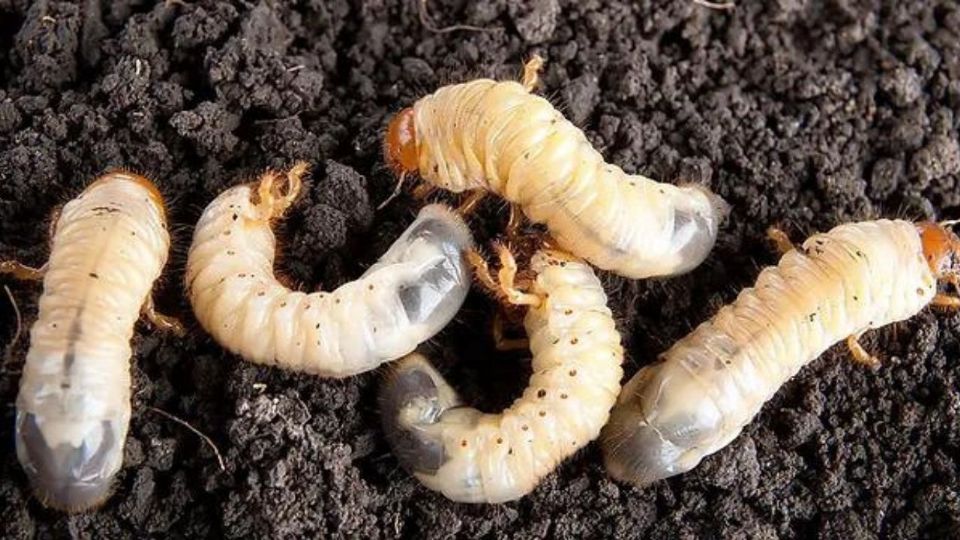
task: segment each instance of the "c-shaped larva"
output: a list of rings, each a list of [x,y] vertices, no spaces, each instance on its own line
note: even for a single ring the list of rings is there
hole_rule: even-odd
[[[154,312],[150,291],[168,257],[169,243],[163,201],[155,186],[146,177],[118,172],[99,177],[83,193],[63,207],[53,230],[51,255],[45,267],[35,270],[7,261],[0,269],[21,278],[43,278],[43,293],[39,301],[38,319],[31,328],[29,349],[23,370],[18,397],[15,435],[17,455],[39,499],[46,505],[69,511],[82,511],[100,504],[109,495],[112,479],[121,466],[131,412],[130,340],[141,310],[160,327],[177,329],[179,324]]]
[[[689,271],[701,263],[713,247],[719,226],[728,208],[721,198],[697,184],[680,187],[655,181],[641,175],[628,175],[618,166],[606,163],[580,130],[570,122],[545,99],[531,94],[542,60],[535,56],[526,66],[523,84],[511,81],[499,82],[487,79],[446,86],[397,114],[390,122],[385,140],[385,159],[401,177],[416,172],[430,184],[452,191],[489,190],[518,205],[532,222],[545,224],[559,246],[603,269],[633,278],[674,275]]]
[[[957,307],[960,299],[937,293],[939,279],[955,285],[960,277],[960,239],[939,224],[881,220],[841,225],[824,234],[813,235],[799,248],[787,252],[776,266],[762,270],[754,287],[743,290],[736,300],[665,352],[659,362],[642,369],[626,384],[602,436],[607,471],[616,478],[642,485],[690,470],[704,458],[730,443],[785,381],[835,343],[844,338],[856,359],[875,366],[878,361],[864,351],[857,339],[866,331],[913,316],[929,304]]]
[[[282,175],[267,172],[257,184],[236,186],[222,193],[204,211],[196,227],[186,269],[187,292],[199,323],[224,347],[247,360],[332,377],[342,377],[373,369],[382,363],[412,352],[416,346],[439,332],[456,314],[469,291],[471,280],[464,254],[473,247],[471,235],[460,217],[443,206],[431,205],[423,208],[417,218],[381,258],[358,279],[330,292],[304,293],[290,290],[274,278],[275,239],[270,222],[280,217],[297,196],[307,164],[299,163],[286,174],[286,183],[281,187]]]
[[[464,404],[440,374],[419,354],[410,355],[396,365],[380,393],[383,430],[401,464],[430,489],[437,490],[454,501],[497,503],[517,499],[532,491],[542,478],[558,466],[560,462],[597,437],[619,392],[623,349],[602,286],[590,266],[559,251],[539,251],[530,264],[535,276],[529,292],[521,292],[512,286],[516,267],[508,251],[501,250],[500,286],[509,302],[530,305],[524,321],[533,355],[531,380],[523,395],[501,414],[485,414]]]

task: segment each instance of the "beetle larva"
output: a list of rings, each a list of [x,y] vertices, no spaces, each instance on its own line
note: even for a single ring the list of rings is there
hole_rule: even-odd
[[[879,361],[865,352],[857,339],[866,331],[911,317],[929,304],[956,307],[960,299],[938,293],[938,279],[955,285],[958,281],[960,240],[939,224],[881,220],[841,225],[824,234],[813,235],[798,249],[788,251],[776,266],[762,270],[754,287],[743,290],[733,304],[725,307],[662,355],[661,361],[642,369],[626,384],[602,436],[607,471],[616,478],[642,485],[690,470],[704,458],[729,444],[784,382],[839,340],[845,339],[856,360],[875,366]]]
[[[601,284],[590,266],[559,251],[541,251],[532,258],[531,269],[536,274],[529,292],[522,292],[512,286],[515,266],[511,255],[501,249],[500,286],[510,303],[530,305],[524,321],[532,354],[532,377],[523,395],[501,414],[486,414],[462,404],[458,395],[424,357],[414,353],[399,362],[381,390],[381,415],[386,436],[401,464],[430,489],[436,490],[455,501],[496,503],[517,499],[528,493],[561,462],[597,437],[618,395],[623,349]]]
[[[284,287],[274,276],[275,239],[270,222],[280,217],[297,196],[307,164],[299,163],[285,175],[266,173],[257,184],[236,186],[222,193],[203,212],[195,231],[186,269],[187,292],[199,323],[225,348],[249,361],[333,377],[342,377],[373,369],[382,363],[412,352],[418,344],[438,333],[455,315],[469,290],[471,279],[463,254],[472,247],[472,238],[461,218],[444,206],[432,205],[423,208],[417,218],[383,256],[358,279],[330,292],[301,293]]]
[[[140,309],[161,328],[180,329],[177,323],[154,312],[150,291],[167,259],[170,242],[166,228],[165,211],[160,193],[148,179],[130,173],[116,172],[98,178],[83,193],[63,207],[53,230],[50,260],[38,271],[7,261],[1,270],[21,278],[43,278],[43,287],[37,321],[33,324],[18,397],[15,435],[17,455],[39,499],[46,505],[69,511],[82,511],[100,504],[109,494],[113,477],[120,468],[131,412],[130,342]]]
[[[616,165],[607,164],[582,133],[544,98],[531,94],[542,60],[536,56],[526,66],[523,84],[511,81],[499,82],[487,79],[446,86],[397,114],[390,122],[385,140],[385,159],[401,177],[416,172],[429,184],[453,191],[488,190],[519,206],[532,222],[545,224],[559,246],[603,269],[633,278],[675,275],[691,270],[702,262],[714,245],[719,225],[728,210],[721,198],[697,184],[680,187],[655,181],[641,175],[629,175]]]

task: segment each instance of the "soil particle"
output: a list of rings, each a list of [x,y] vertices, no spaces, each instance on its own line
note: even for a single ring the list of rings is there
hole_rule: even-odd
[[[571,81],[567,87],[562,91],[563,100],[566,104],[566,112],[569,119],[576,124],[584,124],[595,108],[598,101],[600,92],[597,75],[590,73],[586,73]]]
[[[235,114],[229,112],[219,104],[210,102],[202,102],[195,109],[174,114],[170,120],[170,124],[179,135],[195,143],[197,151],[202,155],[229,155],[238,143],[238,139],[232,132],[240,125],[240,118]]]
[[[518,34],[529,44],[540,44],[550,39],[554,32],[557,24],[557,19],[561,10],[558,0],[536,0],[525,4],[518,3],[510,4],[510,15]]]
[[[213,87],[220,102],[236,114],[252,111],[259,115],[270,117],[287,117],[315,108],[325,81],[316,57],[296,54],[286,54],[293,40],[287,24],[280,19],[269,4],[261,2],[241,20],[239,34],[229,38],[223,46],[216,49],[208,49],[204,61],[209,82]]]
[[[366,178],[352,168],[328,159],[319,170],[313,171],[312,176],[316,179],[310,189],[309,202],[299,203],[304,207],[303,214],[295,216],[284,225],[290,231],[288,248],[290,256],[287,264],[296,275],[304,277],[309,283],[335,273],[332,266],[342,264],[335,252],[351,243],[358,244],[362,242],[373,222],[374,213],[368,195]],[[340,284],[335,276],[334,283],[329,283],[332,287]],[[317,274],[316,270],[325,268],[325,272]]]
[[[807,442],[811,439],[818,433],[822,431],[823,427],[818,416],[810,412],[802,410],[787,409],[783,409],[779,421],[781,443],[788,448],[795,448]]]
[[[893,194],[899,184],[904,173],[905,168],[903,162],[896,159],[886,158],[882,158],[875,163],[872,170],[870,186],[870,197],[878,199],[885,198]]]
[[[889,72],[882,77],[880,82],[880,86],[890,97],[894,104],[901,107],[907,106],[915,102],[920,96],[922,92],[922,84],[919,76],[912,68],[900,67]]]
[[[81,22],[80,8],[76,5],[68,2],[53,2],[46,0],[40,0],[33,3],[24,15],[24,22],[14,38],[14,49],[15,59],[21,68],[21,82],[25,88],[33,90],[57,89],[75,80],[77,76],[77,55]]]
[[[172,43],[175,49],[190,49],[214,44],[225,35],[238,16],[237,8],[225,3],[220,3],[207,7],[200,5],[185,9],[183,14],[175,19],[171,32]]]
[[[596,444],[567,461],[524,500],[499,506],[458,505],[426,490],[398,466],[380,432],[375,402],[380,373],[327,381],[244,363],[215,344],[195,325],[180,286],[191,230],[205,205],[223,189],[303,158],[315,168],[303,194],[277,229],[279,274],[305,289],[336,287],[372,264],[425,204],[406,193],[376,212],[397,181],[381,160],[383,128],[391,114],[441,85],[478,77],[517,78],[524,59],[537,52],[547,60],[538,91],[564,110],[612,164],[666,181],[709,185],[733,205],[714,252],[700,269],[675,279],[634,281],[603,275],[628,353],[628,377],[755,281],[758,268],[776,261],[763,237],[767,225],[781,225],[797,240],[845,221],[882,217],[960,218],[960,11],[954,1],[741,2],[731,11],[711,10],[687,0],[656,2],[545,0],[533,2],[430,0],[425,4],[434,27],[465,23],[489,30],[435,33],[420,25],[420,1],[215,2],[0,0],[0,256],[39,266],[46,259],[48,215],[106,169],[121,166],[152,175],[168,199],[175,247],[157,296],[160,306],[194,326],[183,340],[137,325],[132,364],[134,415],[114,495],[95,513],[71,518],[43,508],[31,495],[13,448],[14,403],[26,335],[11,352],[15,362],[0,373],[0,536],[5,538],[94,537],[526,537],[960,538],[960,317],[935,310],[865,336],[864,344],[884,360],[876,372],[854,365],[839,346],[805,368],[776,394],[738,439],[688,474],[640,490],[606,478]],[[530,369],[521,355],[496,352],[489,339],[492,304],[475,292],[451,326],[427,346],[467,399],[488,411],[499,410],[517,396]],[[470,224],[481,246],[499,234],[507,218],[501,204],[483,203]],[[29,326],[35,316],[39,285],[7,281]],[[148,407],[176,415],[211,437],[224,456],[224,472],[206,442]],[[0,294],[0,344],[6,345],[16,331],[12,307]]]
[[[717,459],[706,462],[702,468],[695,469],[706,485],[748,495],[755,491],[760,483],[762,474],[760,465],[757,460],[757,452],[755,443],[750,436],[744,436],[731,443],[731,450],[725,459]]]
[[[911,161],[911,168],[917,177],[917,187],[924,190],[931,182],[949,175],[956,175],[960,170],[960,146],[956,140],[943,136],[937,136],[914,155]]]

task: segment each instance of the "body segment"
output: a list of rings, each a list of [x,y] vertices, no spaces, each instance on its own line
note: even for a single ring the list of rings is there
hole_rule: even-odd
[[[533,85],[484,79],[443,87],[397,115],[387,132],[387,160],[402,173],[417,172],[426,182],[451,191],[488,190],[519,206],[530,221],[545,224],[559,246],[601,268],[634,278],[675,275],[692,269],[704,260],[716,240],[717,230],[728,208],[724,202],[705,188],[694,185],[682,187],[661,183],[640,175],[627,175],[620,167],[606,163],[581,132],[545,99],[530,93]]]
[[[606,421],[619,390],[623,350],[601,284],[588,265],[557,251],[542,251],[534,257],[531,267],[536,276],[527,297],[540,299],[527,313],[524,322],[529,336],[533,374],[523,395],[501,414],[486,414],[463,404],[456,393],[422,355],[414,354],[398,362],[381,391],[382,418],[386,434],[401,464],[426,486],[456,501],[497,503],[517,499],[528,493],[561,462],[595,438]]]
[[[186,277],[188,294],[198,321],[220,344],[249,361],[338,378],[369,370],[406,354],[441,330],[456,313],[470,288],[470,280],[463,256],[473,243],[463,221],[451,211],[439,205],[425,207],[414,222],[392,246],[362,277],[331,292],[304,293],[288,289],[275,278],[273,269],[276,245],[270,221],[279,216],[296,195],[305,166],[298,166],[287,175],[290,188],[283,196],[276,191],[280,177],[269,172],[258,184],[237,186],[224,192],[206,208],[197,226],[188,258]]]
[[[23,371],[17,402],[16,439],[17,455],[39,499],[50,506],[71,511],[85,510],[99,504],[108,496],[113,477],[120,468],[131,412],[130,341],[142,307],[148,304],[153,283],[159,276],[168,254],[169,242],[162,201],[155,187],[145,178],[129,173],[112,173],[98,179],[75,199],[64,206],[54,229],[51,254],[45,270],[37,320],[31,328],[29,349]]]
[[[930,260],[925,226],[947,232],[932,224],[919,226],[905,221],[880,220],[842,225],[808,239],[801,248],[787,252],[777,266],[763,269],[754,287],[743,290],[736,300],[665,352],[659,361],[642,369],[626,384],[602,436],[607,469],[616,478],[642,485],[692,469],[706,456],[726,446],[758,412],[764,403],[795,373],[838,341],[849,338],[853,344],[863,332],[914,316],[937,296],[938,279],[945,274]]]

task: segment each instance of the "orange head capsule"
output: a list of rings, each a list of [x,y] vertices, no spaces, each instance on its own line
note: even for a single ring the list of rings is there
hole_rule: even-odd
[[[386,163],[398,174],[418,171],[419,157],[419,148],[414,120],[415,116],[413,108],[408,107],[396,114],[390,122],[386,134],[384,150]]]
[[[937,278],[960,273],[960,238],[953,232],[941,224],[930,222],[924,222],[916,224],[921,236],[923,254],[931,270]]]

